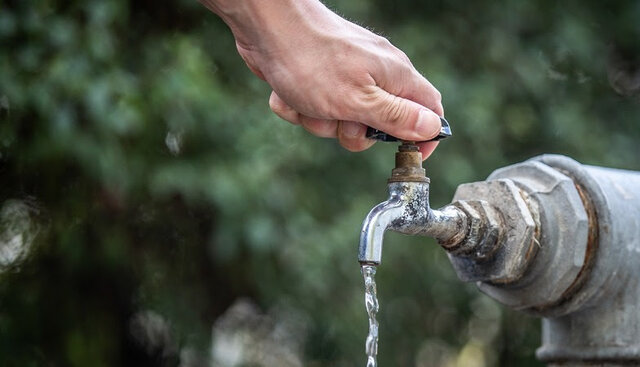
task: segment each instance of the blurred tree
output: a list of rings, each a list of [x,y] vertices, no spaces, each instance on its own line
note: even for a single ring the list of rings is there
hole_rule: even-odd
[[[298,358],[309,366],[352,366],[362,362],[366,323],[355,251],[361,221],[371,206],[385,198],[385,180],[392,165],[394,147],[381,145],[357,155],[341,150],[335,141],[316,139],[274,117],[267,108],[268,86],[251,75],[235,52],[233,39],[223,23],[194,1],[180,0],[167,5],[149,1],[4,1],[0,1],[0,185],[2,246],[29,249],[30,254],[3,268],[0,277],[0,366],[51,365],[55,366],[188,365],[207,364],[212,327],[238,298],[249,298],[278,325],[286,319],[293,337],[302,344]],[[434,205],[446,204],[458,183],[482,179],[495,168],[545,152],[569,155],[586,163],[640,170],[638,54],[640,6],[636,1],[578,2],[356,0],[331,3],[334,9],[388,36],[442,92],[455,137],[444,143],[427,163]],[[539,339],[538,322],[497,306],[469,285],[461,286],[434,242],[391,235],[379,276],[381,305],[380,365],[419,366],[484,366],[537,365],[532,356]],[[15,216],[17,207],[25,208],[26,216]],[[39,228],[32,244],[28,232]]]

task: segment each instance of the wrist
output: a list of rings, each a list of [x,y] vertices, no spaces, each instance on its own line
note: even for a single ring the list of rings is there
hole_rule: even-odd
[[[273,48],[275,43],[292,34],[292,29],[315,26],[319,21],[336,16],[318,0],[201,0],[206,6],[220,16],[229,27],[234,35],[236,41],[240,47],[251,50],[269,49]]]

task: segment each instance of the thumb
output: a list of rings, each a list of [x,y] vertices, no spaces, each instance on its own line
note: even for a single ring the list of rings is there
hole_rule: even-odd
[[[368,96],[369,106],[364,105],[361,111],[354,111],[359,115],[357,120],[401,139],[418,141],[430,139],[438,135],[441,128],[441,124],[439,116],[429,109],[413,101],[397,96],[391,94],[380,88],[376,88],[373,97]]]

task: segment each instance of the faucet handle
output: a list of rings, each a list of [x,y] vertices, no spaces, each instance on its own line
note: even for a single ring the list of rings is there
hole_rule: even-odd
[[[370,139],[386,142],[391,142],[400,141],[403,139],[399,139],[380,130],[369,127],[368,128],[366,133],[366,137]],[[452,132],[450,126],[448,122],[444,117],[440,117],[441,125],[441,129],[439,134],[435,137],[431,139],[425,141],[437,141],[451,136]]]

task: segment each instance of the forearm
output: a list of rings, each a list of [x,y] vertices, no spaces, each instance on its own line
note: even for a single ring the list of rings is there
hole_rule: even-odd
[[[281,38],[285,34],[291,34],[292,28],[306,26],[313,27],[315,18],[325,20],[334,16],[324,5],[317,0],[200,0],[204,5],[219,16],[230,28],[240,47],[247,49],[252,49],[266,47],[274,47],[273,42]]]

